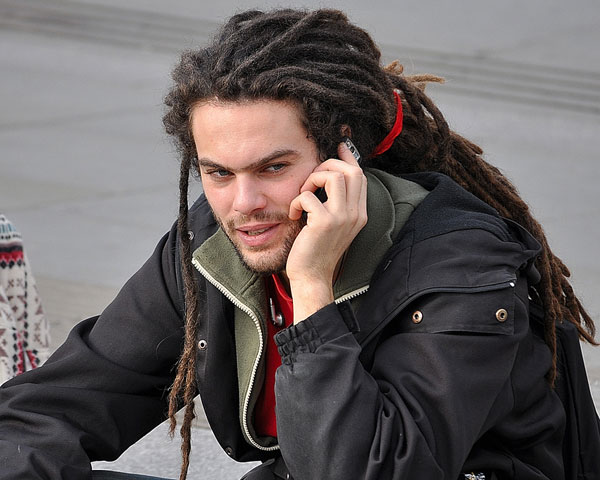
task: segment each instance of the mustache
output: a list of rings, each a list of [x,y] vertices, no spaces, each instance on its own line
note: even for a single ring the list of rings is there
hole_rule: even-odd
[[[234,229],[241,225],[248,223],[257,222],[291,222],[287,214],[279,212],[257,212],[256,214],[248,215],[240,215],[236,217],[227,220],[226,225],[229,229]]]

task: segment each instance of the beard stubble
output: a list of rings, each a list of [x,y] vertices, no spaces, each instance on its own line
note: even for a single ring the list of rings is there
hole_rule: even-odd
[[[267,276],[285,270],[288,256],[296,238],[306,223],[303,217],[295,221],[290,220],[286,214],[278,213],[260,212],[256,214],[247,216],[243,215],[224,221],[212,212],[215,218],[233,246],[239,258],[248,269],[257,274]],[[286,231],[284,239],[279,244],[262,247],[248,247],[237,241],[235,235],[236,227],[243,224],[254,222],[269,222],[278,223],[284,227]],[[251,252],[260,254],[258,255],[250,255]]]

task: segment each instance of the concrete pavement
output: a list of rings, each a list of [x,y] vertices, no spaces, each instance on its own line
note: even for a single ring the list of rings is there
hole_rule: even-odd
[[[71,326],[84,317],[99,313],[120,287],[150,254],[158,238],[169,228],[177,212],[177,158],[161,129],[162,98],[169,84],[169,73],[180,49],[205,42],[222,19],[250,3],[228,1],[210,2],[143,0],[30,1],[0,0],[0,105],[0,207],[22,231],[53,331],[54,347],[61,343]],[[600,241],[600,188],[596,145],[600,132],[600,52],[600,9],[596,2],[512,1],[489,3],[472,0],[460,2],[427,1],[399,6],[397,2],[333,2],[328,5],[345,7],[353,19],[373,32],[387,59],[400,58],[409,73],[431,72],[447,77],[447,85],[428,88],[454,129],[483,146],[490,162],[500,167],[516,184],[545,228],[555,251],[571,268],[575,287],[595,319],[600,319],[600,300],[597,287],[600,276],[600,257],[594,253]],[[168,443],[163,425],[111,467],[175,477],[178,454],[177,442]],[[195,435],[194,478],[237,478],[248,466],[237,467],[216,445],[201,420]],[[586,348],[586,358],[597,405],[600,398],[600,351]]]

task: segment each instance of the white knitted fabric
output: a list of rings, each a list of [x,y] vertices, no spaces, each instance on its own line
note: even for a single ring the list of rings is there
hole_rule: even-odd
[[[0,214],[0,384],[17,375],[40,365],[49,356],[49,326],[43,312],[41,302],[22,242],[21,235],[4,215]]]

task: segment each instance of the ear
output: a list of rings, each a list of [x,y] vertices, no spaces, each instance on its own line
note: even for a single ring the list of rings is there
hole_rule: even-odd
[[[343,137],[347,137],[352,138],[352,134],[350,126],[346,124],[343,124],[340,129],[341,134]]]

